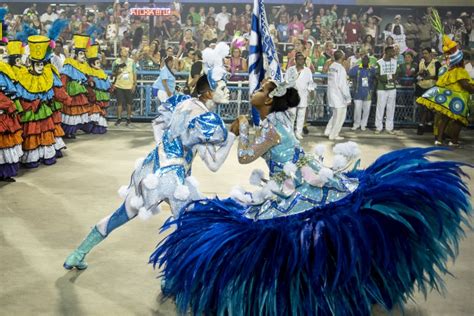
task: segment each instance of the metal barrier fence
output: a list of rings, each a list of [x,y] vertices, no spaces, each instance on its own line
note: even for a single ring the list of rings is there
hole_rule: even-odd
[[[154,119],[158,114],[159,100],[152,96],[152,84],[158,75],[158,71],[139,71],[138,76],[139,84],[134,96],[133,107],[133,118],[139,120],[148,121]],[[218,105],[216,112],[227,122],[234,120],[240,115],[250,115],[250,109],[248,81],[239,81],[235,82],[229,81],[228,86],[231,95],[229,104],[223,105]],[[314,124],[323,124],[327,122],[331,115],[331,111],[327,103],[327,86],[324,82],[327,76],[319,74],[314,75],[317,86],[314,94],[309,100],[307,116],[307,122]],[[414,101],[414,89],[410,87],[398,87],[397,92],[395,116],[394,121],[397,126],[413,126],[417,123],[418,115],[418,108]],[[116,97],[112,96],[108,113],[108,118],[113,119],[117,117]],[[183,88],[188,74],[186,73],[175,73],[177,80],[177,84],[178,88]],[[373,102],[369,120],[369,126],[373,126],[375,115],[376,96],[374,92]],[[353,105],[348,107],[346,119],[346,123],[351,123],[353,119]],[[238,74],[244,76],[249,74]]]

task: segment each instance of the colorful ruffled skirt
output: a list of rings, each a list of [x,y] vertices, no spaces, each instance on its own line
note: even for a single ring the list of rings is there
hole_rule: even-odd
[[[22,154],[23,156],[22,145],[23,140],[22,137],[22,129],[17,115],[10,112],[16,107],[11,100],[2,93],[0,93],[0,102],[2,105],[0,108],[0,179],[10,178],[16,176],[19,168],[19,164]]]
[[[72,98],[71,105],[64,105],[62,109],[62,127],[64,131],[67,136],[71,136],[75,135],[78,129],[82,129],[86,132],[90,132],[90,127],[89,112],[91,107],[88,100],[87,95],[87,90],[85,86],[80,83],[76,81],[67,81],[67,91],[68,95]]]
[[[89,120],[91,123],[90,129],[90,133],[97,134],[106,134],[107,130],[106,110],[109,104],[110,98],[110,93],[102,91],[97,89],[93,89],[94,101],[89,111]]]

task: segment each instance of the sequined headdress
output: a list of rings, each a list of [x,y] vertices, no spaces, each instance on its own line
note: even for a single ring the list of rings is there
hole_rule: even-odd
[[[281,97],[285,95],[287,91],[288,88],[294,88],[295,86],[295,80],[291,80],[280,82],[270,79],[269,82],[275,83],[276,87],[273,91],[269,93],[269,97],[271,98],[276,97]]]

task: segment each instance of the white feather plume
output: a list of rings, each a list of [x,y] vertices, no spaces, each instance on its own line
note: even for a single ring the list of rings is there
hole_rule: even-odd
[[[297,167],[294,163],[288,162],[284,165],[283,169],[284,173],[288,176],[294,178],[296,175]]]
[[[322,187],[328,182],[328,178],[323,177],[319,175],[318,175],[309,183],[313,186],[318,187]]]
[[[214,66],[212,72],[212,80],[216,81],[220,81],[221,80],[226,76],[227,72],[227,70],[223,67],[225,66]]]
[[[212,48],[207,48],[202,51],[202,55],[204,64],[206,65],[205,69],[205,73],[208,74],[208,70],[212,69],[212,81],[218,81],[223,79],[227,72],[224,66],[224,57],[228,56],[230,51],[229,45],[223,42],[219,42],[214,49]]]
[[[222,59],[230,54],[230,48],[228,44],[224,42],[220,42],[218,43],[217,43],[214,49],[216,53],[220,58],[222,61]]]
[[[318,156],[319,157],[323,156],[326,150],[326,146],[323,144],[318,144],[314,146],[313,149],[314,154]]]
[[[271,191],[275,191],[273,192],[279,191],[279,186],[276,181],[272,180],[270,180],[270,182],[269,180],[265,186],[265,188]]]
[[[238,201],[246,204],[250,203],[252,199],[251,198],[249,195],[245,194],[245,190],[242,187],[238,186],[234,186],[230,193],[230,196],[234,199]]]
[[[264,171],[260,169],[254,169],[251,174],[249,181],[251,182],[249,183],[256,186],[260,186],[264,177]]]
[[[145,158],[141,157],[143,158],[138,158],[135,162],[135,169],[137,169],[142,166],[143,162],[144,162]]]
[[[273,197],[275,193],[273,192],[279,192],[280,190],[280,186],[273,180],[269,180],[271,181],[268,181],[261,191],[262,196],[264,199],[268,199]]]
[[[190,176],[185,179],[185,181],[186,183],[195,188],[199,187],[199,183],[197,179],[195,177],[191,176]]]
[[[143,179],[143,183],[146,188],[150,190],[156,189],[158,185],[159,181],[159,179],[157,175],[155,174],[149,174]]]
[[[230,51],[230,47],[224,42],[220,42],[215,46],[214,50],[213,48],[207,48],[202,51],[203,62],[208,66],[206,67],[212,68],[223,65],[223,61],[224,57],[228,56]]]
[[[184,201],[189,198],[190,192],[189,188],[185,185],[183,185],[179,184],[176,188],[174,193],[174,197],[179,200]]]
[[[252,193],[252,202],[256,204],[263,203],[266,198],[269,197],[270,191],[269,191],[265,189],[260,189],[262,190],[258,190]]]
[[[130,201],[130,205],[135,209],[139,209],[143,206],[144,202],[142,197],[140,196],[133,196]]]
[[[355,158],[360,155],[360,151],[359,146],[354,142],[350,141],[348,142],[340,143],[335,145],[333,148],[333,152],[337,155],[342,155],[348,158],[348,159],[352,159]]]
[[[295,190],[295,185],[293,179],[289,178],[283,182],[282,188],[282,192],[286,195],[289,195],[293,193]]]
[[[122,186],[118,189],[118,193],[121,198],[124,199],[127,197],[129,191],[129,187],[124,185]]]
[[[333,170],[329,169],[330,168],[322,167],[318,173],[318,177],[319,176],[323,178],[327,180],[326,181],[333,178],[334,174]]]
[[[139,208],[138,217],[142,220],[147,220],[153,216],[153,213],[144,207]]]
[[[332,168],[334,170],[340,170],[346,167],[348,163],[347,157],[341,154],[338,154],[334,156]]]

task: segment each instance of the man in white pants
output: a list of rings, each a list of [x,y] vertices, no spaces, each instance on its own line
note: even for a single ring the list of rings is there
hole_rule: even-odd
[[[300,98],[300,102],[296,108],[289,109],[295,114],[296,120],[296,138],[301,139],[303,138],[302,133],[305,120],[306,112],[308,104],[308,99],[309,91],[313,91],[315,87],[311,71],[305,64],[306,58],[301,52],[297,52],[295,56],[295,66],[289,67],[286,73],[286,81],[291,85],[295,87],[299,94]]]
[[[346,117],[347,107],[351,102],[351,98],[349,86],[347,79],[347,73],[342,63],[344,60],[344,53],[339,50],[334,53],[334,61],[330,66],[328,72],[328,88],[327,92],[328,98],[328,104],[332,111],[332,116],[328,123],[324,133],[331,140],[341,140],[345,139],[339,135]]]
[[[350,69],[349,76],[352,80],[354,88],[354,121],[352,130],[356,130],[360,127],[364,131],[366,130],[367,122],[369,117],[371,104],[372,95],[374,87],[375,76],[376,68],[369,66],[369,58],[367,54],[362,57],[361,63]]]
[[[376,129],[375,133],[380,134],[383,129],[383,118],[386,117],[385,126],[386,131],[390,134],[394,134],[394,118],[396,98],[396,90],[395,79],[397,68],[397,61],[394,57],[395,55],[395,51],[393,47],[390,46],[385,48],[384,57],[377,62],[377,72],[376,76],[377,80],[377,101],[375,125]]]

